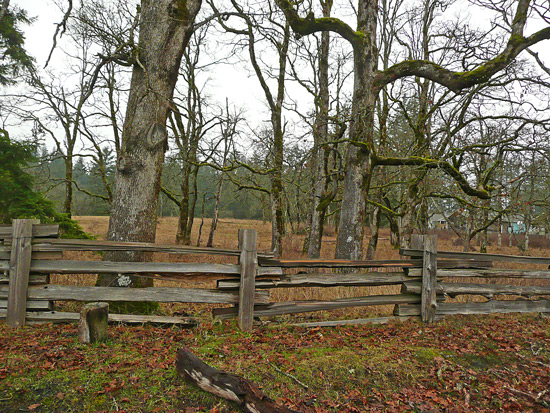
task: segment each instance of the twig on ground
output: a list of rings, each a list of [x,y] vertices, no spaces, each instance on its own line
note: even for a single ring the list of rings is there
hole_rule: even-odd
[[[276,366],[272,363],[269,363],[269,365],[279,373],[285,376],[290,378],[296,382],[298,384],[304,388],[304,389],[309,390],[309,386],[305,384],[298,379],[294,376],[289,373],[283,371]]]

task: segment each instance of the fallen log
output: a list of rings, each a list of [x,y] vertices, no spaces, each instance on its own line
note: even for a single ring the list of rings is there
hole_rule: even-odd
[[[213,394],[223,398],[240,404],[246,412],[256,413],[260,412],[265,413],[286,413],[295,411],[287,408],[278,404],[262,392],[256,384],[244,378],[234,374],[225,372],[214,368],[205,363],[193,354],[189,349],[183,348],[178,350],[176,358],[176,370],[181,377],[194,383],[202,389]]]

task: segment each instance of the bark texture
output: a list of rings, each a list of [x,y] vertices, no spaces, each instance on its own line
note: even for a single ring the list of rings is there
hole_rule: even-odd
[[[289,413],[294,411],[278,404],[263,393],[257,385],[250,381],[234,374],[215,369],[202,361],[192,353],[189,349],[182,348],[178,350],[176,358],[176,370],[180,376],[194,383],[202,389],[217,396],[237,403],[242,407],[245,412],[255,413],[259,412],[268,413]]]
[[[332,199],[329,194],[327,182],[326,169],[326,160],[325,151],[323,146],[328,140],[329,88],[329,61],[330,35],[329,31],[321,33],[321,41],[319,50],[318,71],[319,91],[317,101],[317,111],[314,129],[314,185],[311,219],[311,224],[309,229],[308,244],[308,258],[319,258],[320,255],[324,221],[327,209]],[[330,17],[332,2],[330,0],[322,3],[324,17]]]
[[[201,0],[142,0],[139,30],[139,44],[135,51],[135,63],[133,69],[129,99],[122,135],[121,151],[118,159],[108,237],[109,240],[155,242],[157,204],[160,188],[160,179],[167,139],[166,122],[184,49],[190,38],[193,21],[201,6]],[[134,277],[115,277],[103,275],[98,278],[98,285],[129,286],[141,287],[151,285],[153,280]],[[106,260],[123,261],[143,260],[147,258],[142,254],[118,252],[106,254]]]
[[[368,192],[374,164],[370,157],[374,138],[374,116],[377,93],[374,88],[374,78],[376,74],[378,55],[376,44],[377,20],[377,0],[361,0],[358,5],[357,32],[363,35],[353,42],[354,50],[354,88],[352,102],[352,111],[349,132],[350,143],[346,156],[345,176],[342,201],[343,206],[340,217],[336,251],[336,258],[356,260],[361,260],[364,234],[364,226],[366,222],[366,199]]]

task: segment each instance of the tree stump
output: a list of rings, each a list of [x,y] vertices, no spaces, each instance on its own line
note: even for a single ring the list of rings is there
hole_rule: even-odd
[[[80,313],[79,330],[79,341],[84,344],[104,341],[107,339],[109,304],[104,302],[99,302],[95,303],[91,303],[84,305]]]

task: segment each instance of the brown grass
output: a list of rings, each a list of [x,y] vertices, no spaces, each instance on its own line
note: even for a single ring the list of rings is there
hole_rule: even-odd
[[[397,294],[400,289],[399,285],[374,287],[292,288],[270,290],[273,302],[300,300],[329,300],[340,298],[374,295]],[[236,249],[238,245],[238,229],[243,228],[252,228],[258,232],[258,243],[259,251],[270,251],[271,231],[270,223],[250,220],[223,219],[219,221],[214,240],[214,247]],[[165,254],[155,254],[154,261],[178,262],[236,263],[236,257],[188,254],[183,255]],[[186,277],[182,279],[155,279],[155,286],[176,286],[192,288],[215,288],[215,279],[204,277]],[[106,239],[108,227],[108,217],[84,217],[75,217],[84,230],[102,239]],[[159,218],[156,242],[160,244],[175,244],[176,217]],[[284,240],[284,258],[290,259],[304,257],[301,251],[305,234],[288,234]],[[352,316],[364,317],[366,313],[378,315],[389,314],[393,311],[393,306],[378,306],[376,307],[350,309],[331,312],[331,319],[345,313],[347,317]],[[390,245],[388,229],[382,229],[375,259],[399,259],[399,252]],[[52,275],[52,283],[76,285],[93,285],[96,279],[96,275]],[[496,280],[454,278],[447,281],[490,283],[505,283],[515,285],[548,285],[547,280],[502,279]],[[461,251],[462,247],[450,231],[438,231],[438,249],[450,251]],[[333,258],[337,238],[334,228],[329,227],[325,233],[321,255],[322,258]],[[85,252],[66,252],[64,258],[78,260],[101,260],[100,254]],[[496,262],[494,267],[514,269],[545,269],[544,265],[532,265]],[[487,252],[501,254],[520,255],[517,247],[496,247],[496,238]],[[167,305],[165,309],[168,313],[187,311],[206,311],[202,306]],[[531,245],[539,245],[546,248],[531,248],[528,255],[547,257],[549,253],[546,243],[538,239]],[[206,218],[202,233],[201,246],[206,243],[211,220]],[[460,296],[452,301],[484,301],[484,297],[472,296]],[[196,245],[200,221],[196,221],[192,233],[193,245]],[[327,313],[317,313],[303,316],[303,318],[327,318]],[[391,271],[397,269],[380,269],[380,271]]]

